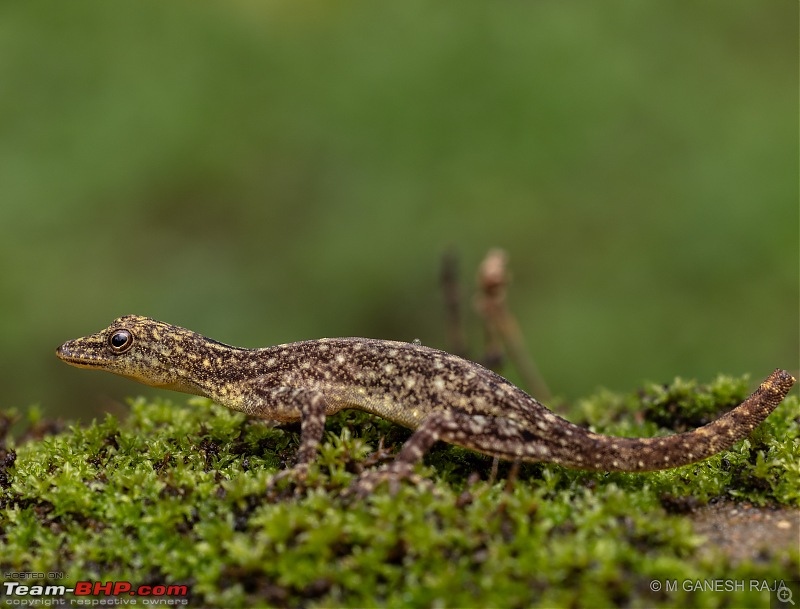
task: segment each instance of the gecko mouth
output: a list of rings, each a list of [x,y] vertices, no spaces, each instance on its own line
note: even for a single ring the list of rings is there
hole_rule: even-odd
[[[108,360],[99,356],[87,353],[76,352],[70,349],[69,343],[65,343],[56,349],[56,354],[59,359],[73,366],[87,368],[99,368],[108,365]]]

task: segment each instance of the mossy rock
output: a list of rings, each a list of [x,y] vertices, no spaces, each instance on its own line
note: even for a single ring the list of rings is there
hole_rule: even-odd
[[[73,425],[51,434],[52,426],[42,420],[11,436],[13,412],[2,418],[5,443],[0,453],[0,566],[5,574],[24,572],[64,574],[47,582],[69,586],[78,581],[132,581],[135,585],[186,584],[194,606],[598,607],[723,607],[768,606],[770,593],[761,588],[707,591],[680,583],[717,580],[771,582],[796,578],[800,565],[796,544],[800,495],[800,403],[791,395],[748,440],[701,463],[652,474],[610,474],[573,471],[549,464],[524,464],[510,486],[504,478],[509,468],[502,464],[497,481],[489,483],[492,460],[459,448],[437,445],[419,471],[434,482],[433,489],[405,484],[394,497],[383,487],[362,501],[340,496],[364,465],[375,466],[386,454],[377,447],[396,448],[409,436],[406,430],[360,412],[344,412],[330,419],[322,449],[303,493],[288,484],[266,493],[269,479],[292,459],[299,435],[296,427],[274,428],[195,397],[186,402],[131,400],[129,416]],[[673,433],[662,426],[669,419],[694,422],[717,415],[745,396],[747,380],[721,377],[707,385],[677,380],[669,386],[652,385],[627,396],[603,391],[576,404],[567,417],[603,433],[631,436]],[[699,524],[711,510],[719,515],[713,530],[724,529],[730,511],[785,531],[785,544],[757,529],[737,528],[740,541],[734,553]]]

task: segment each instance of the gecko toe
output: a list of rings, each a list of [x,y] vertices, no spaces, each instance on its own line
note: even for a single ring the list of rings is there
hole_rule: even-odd
[[[415,486],[423,486],[431,491],[435,490],[433,483],[429,480],[415,473],[413,468],[410,464],[396,462],[377,470],[366,472],[353,482],[349,488],[344,491],[343,496],[362,499],[376,491],[383,483],[388,483],[390,496],[395,496],[399,491],[401,482],[406,481]]]
[[[309,466],[306,462],[302,464],[298,464],[291,468],[282,471],[272,477],[267,486],[267,493],[271,492],[276,489],[277,485],[284,480],[288,480],[290,485],[294,485],[295,494],[301,493],[305,486],[308,475]]]

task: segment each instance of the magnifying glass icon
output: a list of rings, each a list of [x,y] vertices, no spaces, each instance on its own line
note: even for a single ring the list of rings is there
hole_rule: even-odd
[[[776,592],[777,597],[780,602],[786,604],[790,603],[793,607],[795,603],[793,599],[793,595],[792,590],[787,587],[783,583]]]

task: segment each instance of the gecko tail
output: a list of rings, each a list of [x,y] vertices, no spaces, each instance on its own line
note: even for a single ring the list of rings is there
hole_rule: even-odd
[[[596,471],[623,472],[643,472],[669,469],[700,461],[729,448],[749,435],[783,400],[795,382],[795,378],[785,370],[777,369],[761,383],[757,390],[738,406],[709,424],[687,432],[664,437],[648,438],[631,438],[600,435],[570,424],[559,432],[571,436],[550,444],[550,454],[540,460],[552,461],[571,468]],[[576,436],[582,436],[581,441],[588,449],[580,451],[569,450],[568,446],[573,444]]]

